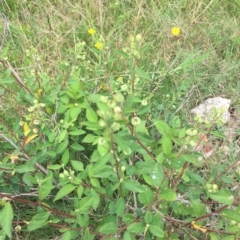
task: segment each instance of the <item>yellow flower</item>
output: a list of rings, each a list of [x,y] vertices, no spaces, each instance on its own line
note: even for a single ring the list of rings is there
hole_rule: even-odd
[[[93,36],[95,34],[95,30],[92,28],[91,27],[88,31],[89,34]]]
[[[173,27],[171,31],[173,36],[178,36],[180,33],[180,28],[177,27]]]
[[[94,45],[98,50],[102,50],[103,48],[103,43],[99,42],[98,42]]]

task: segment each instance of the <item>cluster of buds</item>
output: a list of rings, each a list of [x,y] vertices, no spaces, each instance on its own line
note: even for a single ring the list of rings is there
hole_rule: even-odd
[[[209,193],[216,193],[218,190],[218,185],[216,184],[208,184],[210,183],[206,184],[206,188]]]
[[[198,132],[198,130],[196,129],[190,128],[186,130],[186,135],[187,135],[185,139],[185,141],[186,145],[190,145],[192,147],[196,146],[197,143],[196,140],[198,137],[197,138]]]
[[[110,127],[111,131],[114,132],[120,130],[121,126],[119,122],[119,121],[123,121],[124,119],[122,115],[122,110],[121,106],[118,105],[123,102],[125,101],[124,96],[120,93],[115,93],[110,100],[107,96],[100,96],[100,97],[99,101],[105,105],[105,109],[100,110],[97,110],[97,114],[98,114],[100,118],[98,123],[100,127],[104,128],[106,127]]]
[[[137,59],[140,59],[141,57],[140,53],[138,49],[139,49],[140,43],[142,40],[142,35],[140,34],[135,35],[137,36],[131,36],[130,39],[130,47],[124,48],[123,51],[130,54],[131,55]]]
[[[36,99],[33,101],[34,105],[28,108],[28,110],[29,114],[25,116],[26,121],[20,121],[20,126],[24,127],[23,128],[24,134],[26,136],[31,132],[35,133],[34,134],[38,133],[38,127],[41,123],[41,121],[40,119],[42,118],[43,112],[42,108],[46,107],[44,103],[39,103],[37,99]]]
[[[65,169],[62,174],[61,172],[59,175],[59,177],[63,179],[67,178],[68,180],[73,181],[74,179],[74,173],[76,173],[72,170],[69,170],[69,171]]]

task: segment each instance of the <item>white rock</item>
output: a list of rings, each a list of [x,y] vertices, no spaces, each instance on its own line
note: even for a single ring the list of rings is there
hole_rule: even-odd
[[[216,119],[215,109],[216,110],[221,110],[222,112],[223,113],[219,114],[218,121],[219,119],[219,118],[227,122],[230,120],[230,114],[228,110],[230,106],[231,100],[220,97],[216,97],[214,98],[210,98],[206,100],[202,103],[196,107],[191,110],[191,114],[192,113],[197,116],[199,116],[205,121],[211,121],[215,119]]]

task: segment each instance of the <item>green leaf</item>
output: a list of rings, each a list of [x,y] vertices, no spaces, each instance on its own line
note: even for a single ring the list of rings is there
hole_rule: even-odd
[[[193,211],[195,215],[195,217],[199,217],[206,214],[206,208],[204,204],[203,205],[199,199],[196,199],[192,201],[191,204],[193,208]]]
[[[84,169],[83,163],[79,161],[73,160],[70,161],[72,166],[74,170],[79,171],[83,171]]]
[[[103,168],[96,173],[92,175],[92,177],[101,178],[107,178],[112,175],[114,174],[113,168],[110,166],[104,166]]]
[[[80,185],[79,186],[77,189],[77,195],[79,199],[80,199],[83,193],[84,188],[82,187],[84,186]]]
[[[129,59],[130,57],[127,53],[117,49],[115,49],[115,52],[125,59]]]
[[[28,231],[33,231],[37,229],[42,227],[42,226],[46,225],[50,214],[50,212],[46,211],[38,213],[31,219],[31,220],[29,224],[27,226]]]
[[[143,204],[148,206],[148,205],[152,203],[154,196],[154,195],[153,191],[149,188],[147,186],[144,192],[138,194],[138,198],[139,202]]]
[[[116,202],[115,208],[116,206],[116,212],[117,216],[122,216],[124,213],[126,205],[124,198],[118,198]]]
[[[58,138],[58,141],[59,143],[63,141],[67,135],[68,134],[67,130],[64,129],[64,131],[63,129]]]
[[[58,170],[62,168],[63,167],[59,164],[56,164],[52,165],[48,165],[47,168],[53,170]]]
[[[173,147],[171,138],[166,136],[163,136],[161,140],[163,151],[166,155],[169,155],[172,151],[172,149]]]
[[[32,166],[26,164],[24,165],[20,165],[15,168],[16,172],[21,173],[30,172],[34,171],[35,168]]]
[[[56,196],[53,201],[55,201],[62,198],[73,191],[73,190],[77,188],[77,186],[70,184],[66,184],[68,185],[63,186],[58,192]]]
[[[110,150],[110,146],[109,142],[106,141],[103,145],[98,144],[97,149],[100,155],[102,156],[106,155],[109,151]]]
[[[227,136],[219,132],[215,131],[211,131],[210,133],[215,136],[219,138],[223,139],[227,138],[225,137]]]
[[[53,177],[52,172],[49,172],[46,176],[42,181],[42,182],[40,186],[38,189],[38,195],[40,200],[42,200],[46,198],[49,194],[51,191],[51,190],[55,188],[52,183],[53,181]]]
[[[65,167],[66,166],[69,160],[69,149],[67,148],[62,156],[62,165],[63,163]]]
[[[88,121],[90,122],[94,122],[94,123],[98,122],[98,117],[95,111],[91,108],[87,108],[86,111],[86,116]]]
[[[123,184],[124,187],[130,191],[137,192],[139,192],[140,193],[145,191],[145,187],[143,186],[138,182],[131,179],[124,179]]]
[[[223,217],[228,219],[231,220],[238,222],[239,222],[239,213],[240,209],[237,213],[236,210],[225,209],[220,212],[220,213]]]
[[[79,105],[77,106],[71,107],[69,112],[70,114],[71,119],[73,120],[78,118],[78,116],[81,112],[81,106]]]
[[[87,134],[82,141],[82,142],[87,143],[91,143],[95,140],[96,136],[91,134]]]
[[[197,159],[194,157],[188,154],[183,154],[182,153],[181,158],[188,162],[195,163],[197,163]]]
[[[154,120],[153,121],[159,133],[162,135],[170,134],[171,130],[170,126],[164,121],[156,119]]]
[[[148,169],[151,169],[150,174],[149,174],[151,178],[153,185],[153,186],[160,187],[162,183],[163,177],[164,179],[164,174],[163,169],[161,164],[157,163],[153,165]]]
[[[125,150],[129,148],[129,141],[123,139],[123,138],[120,133],[115,133],[114,135],[113,133],[113,138],[114,142],[118,145],[117,146],[121,148],[121,150],[125,151]]]
[[[149,230],[154,236],[163,238],[164,237],[164,233],[162,229],[161,230],[159,226],[151,225],[149,228]]]
[[[75,129],[77,130],[70,131],[69,134],[75,136],[77,136],[85,134],[86,132],[80,129]]]
[[[89,212],[89,210],[92,205],[94,201],[94,197],[90,196],[88,196],[84,198],[79,202],[79,213],[82,214],[88,214]]]
[[[91,177],[97,173],[101,170],[105,168],[106,163],[112,159],[112,155],[113,154],[109,153],[99,159],[90,169],[89,167],[88,173],[89,177]]]
[[[13,210],[11,205],[10,202],[7,202],[4,206],[0,213],[0,224],[2,227],[2,228],[4,235],[6,234],[11,240],[12,236],[12,226],[13,214]]]
[[[95,235],[91,234],[88,228],[85,230],[85,231],[84,235],[82,239],[83,240],[94,240]]]
[[[174,191],[170,189],[163,189],[165,190],[161,190],[159,197],[164,200],[169,201],[175,201],[177,196],[175,192],[176,191]]]
[[[58,147],[56,151],[59,155],[60,154],[67,148],[68,144],[68,140],[64,140],[66,141],[61,142]]]
[[[77,213],[77,221],[80,226],[84,228],[88,226],[89,224],[89,215],[87,214],[81,214]]]
[[[145,225],[143,223],[139,222],[140,223],[134,223],[130,224],[128,228],[127,228],[129,232],[137,234],[139,234],[143,233],[144,229],[145,229]]]
[[[222,238],[218,235],[220,234],[210,233],[209,232],[210,240],[221,240]]]
[[[138,67],[136,67],[135,70],[136,70],[136,74],[140,76],[141,78],[148,79],[149,81],[150,77],[145,71],[144,71]]]
[[[153,214],[149,211],[147,211],[144,217],[145,223],[150,224],[151,224],[153,218]]]
[[[85,150],[85,148],[81,145],[76,142],[74,142],[71,146],[72,149],[76,151],[80,151],[78,152]]]
[[[135,239],[134,234],[127,231],[125,231],[123,238],[123,240],[135,240],[136,238]]]
[[[133,223],[135,219],[134,215],[129,213],[125,214],[122,216],[122,218],[123,222],[127,224]]]
[[[99,228],[99,232],[103,233],[104,234],[113,234],[117,233],[118,229],[118,228],[115,222],[109,222],[105,224]]]
[[[231,205],[233,204],[234,200],[234,193],[233,195],[232,191],[223,189],[221,190],[220,190],[215,193],[210,194],[210,197],[214,200],[224,204]]]
[[[133,104],[135,99],[134,95],[129,95],[126,100],[124,104],[123,111],[124,116],[126,114],[128,114],[134,112],[134,109],[132,107]]]
[[[72,239],[71,232],[70,231],[66,231],[62,236],[62,240],[71,240]]]

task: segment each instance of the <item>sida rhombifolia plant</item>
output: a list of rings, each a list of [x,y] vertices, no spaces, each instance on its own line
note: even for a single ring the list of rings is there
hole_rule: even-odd
[[[48,76],[40,73],[42,89],[33,89],[32,94],[26,97],[32,104],[25,115],[14,124],[11,131],[5,122],[1,120],[1,133],[5,140],[6,147],[2,149],[0,167],[2,171],[0,175],[1,192],[0,231],[3,238],[12,237],[13,232],[18,233],[25,229],[30,232],[48,226],[58,228],[64,240],[73,239],[122,239],[126,240],[137,239],[219,239],[235,239],[240,236],[239,205],[239,195],[232,187],[235,181],[233,177],[227,175],[226,169],[216,166],[203,172],[199,169],[204,168],[201,162],[202,155],[200,149],[210,132],[213,123],[205,123],[199,118],[189,127],[182,127],[186,124],[177,116],[173,116],[169,121],[157,118],[151,103],[157,101],[148,89],[149,75],[138,65],[145,51],[141,34],[131,37],[125,49],[115,50],[105,46],[102,36],[98,39],[94,30],[90,28],[89,33],[93,38],[89,42],[94,46],[87,48],[86,43],[80,43],[76,46],[78,58],[86,62],[77,67],[67,63],[61,63],[61,68],[66,79],[52,91],[48,90]],[[18,203],[37,207],[34,214],[21,219],[21,224],[15,224],[18,211],[15,207]],[[109,75],[113,63],[118,65],[119,70],[124,69],[124,74]],[[91,67],[97,71],[95,81],[87,82]],[[19,102],[24,98],[23,93],[19,93]],[[59,206],[64,204],[64,209],[59,210]],[[37,194],[33,194],[33,189],[37,189]],[[15,196],[16,190],[21,197]],[[110,54],[110,60],[106,60]]]

